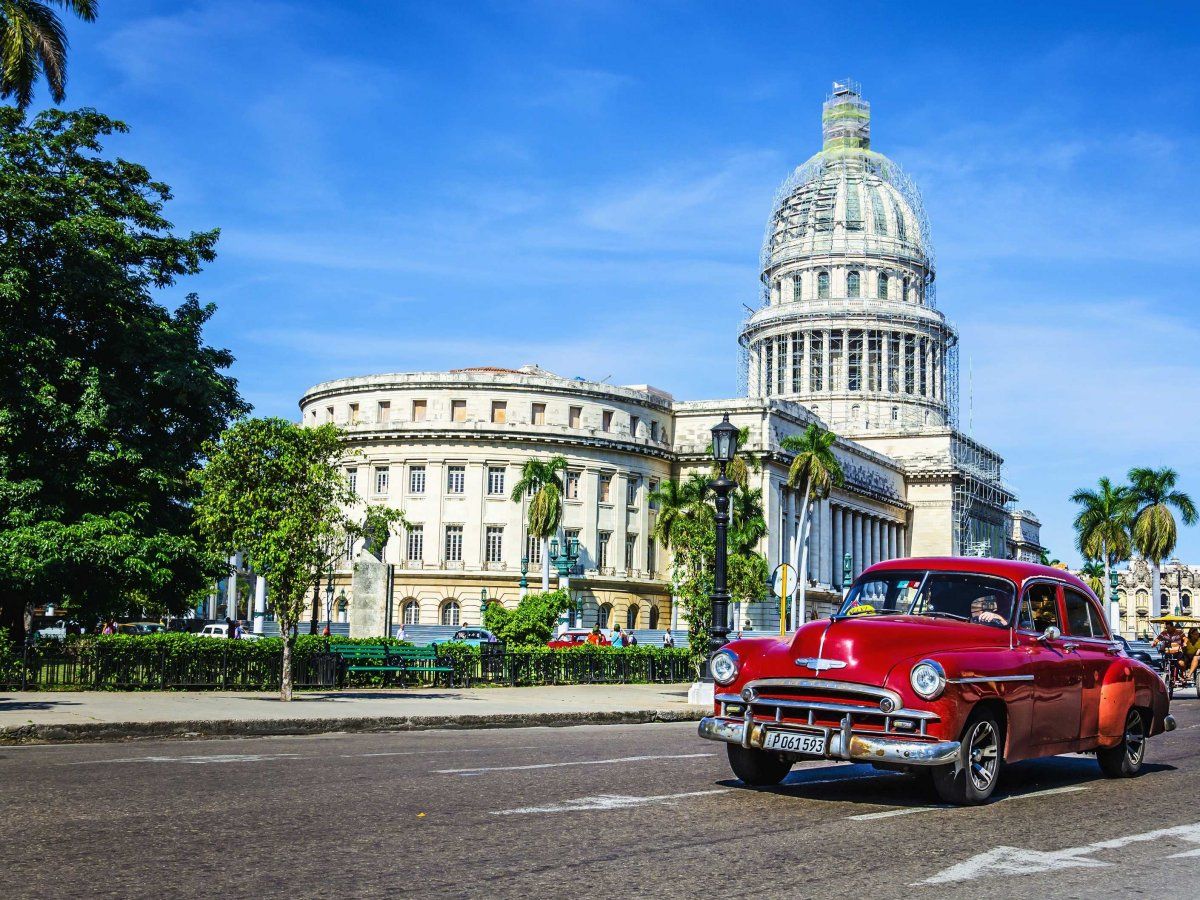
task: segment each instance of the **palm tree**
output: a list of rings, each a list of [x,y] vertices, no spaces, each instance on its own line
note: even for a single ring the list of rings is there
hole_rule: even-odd
[[[827,497],[832,489],[844,484],[844,474],[840,463],[831,449],[837,438],[836,434],[813,422],[799,435],[789,435],[780,442],[782,448],[793,453],[794,457],[788,475],[788,486],[799,490],[802,501],[799,528],[799,564],[798,568],[799,596],[797,604],[793,607],[803,618],[805,607],[805,595],[808,576],[808,533],[811,525],[810,512],[813,501]]]
[[[654,536],[666,550],[675,544],[680,533],[679,525],[684,520],[710,515],[713,511],[706,501],[710,486],[709,481],[702,475],[694,473],[685,481],[665,480],[650,494],[650,501],[658,509],[653,530]]]
[[[1084,580],[1093,591],[1097,597],[1103,599],[1105,595],[1105,586],[1107,582],[1107,566],[1095,559],[1087,559],[1079,573],[1080,577]]]
[[[561,474],[567,467],[567,460],[561,456],[555,456],[547,460],[532,458],[525,461],[520,478],[513,488],[510,499],[519,505],[527,495],[531,497],[527,514],[528,533],[541,539],[542,571],[542,591],[549,591],[550,565],[548,545],[549,539],[558,529],[562,512],[563,482]]]
[[[763,514],[762,493],[761,488],[748,490],[736,490],[731,497],[729,535],[730,549],[734,554],[743,555],[754,553],[760,541],[767,533],[767,525]]]
[[[1103,584],[1097,594],[1103,600],[1106,596],[1112,566],[1128,559],[1130,554],[1130,530],[1134,508],[1129,488],[1125,486],[1114,486],[1108,477],[1100,477],[1097,490],[1078,489],[1071,496],[1071,501],[1082,506],[1073,523],[1077,533],[1076,546],[1086,560],[1099,560],[1103,565]]]
[[[1197,514],[1194,502],[1186,493],[1176,490],[1178,476],[1175,470],[1165,467],[1160,469],[1134,468],[1127,473],[1131,484],[1131,499],[1138,509],[1133,518],[1132,537],[1134,546],[1150,564],[1152,577],[1151,596],[1152,615],[1156,617],[1161,614],[1160,581],[1160,564],[1174,551],[1177,540],[1177,526],[1170,507],[1176,507],[1185,526],[1196,522]]]
[[[0,0],[0,98],[14,98],[22,110],[31,104],[34,86],[40,74],[45,76],[54,103],[62,103],[65,98],[67,37],[62,22],[49,3],[36,0]],[[73,12],[84,21],[91,22],[96,18],[98,0],[55,0],[56,4]]]

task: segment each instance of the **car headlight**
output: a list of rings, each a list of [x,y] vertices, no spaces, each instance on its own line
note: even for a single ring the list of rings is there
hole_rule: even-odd
[[[918,695],[927,700],[932,699],[941,694],[944,689],[946,682],[945,672],[941,665],[932,660],[923,660],[911,669],[910,682],[913,689]]]
[[[710,660],[710,671],[715,682],[724,685],[730,684],[736,679],[739,668],[739,663],[735,654],[728,650],[719,650]]]

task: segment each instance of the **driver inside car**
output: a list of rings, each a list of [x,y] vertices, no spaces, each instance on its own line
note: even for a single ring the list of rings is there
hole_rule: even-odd
[[[998,604],[993,597],[987,595],[978,597],[972,601],[970,609],[970,621],[974,623],[992,625],[998,627],[1007,627],[1008,621],[998,611]]]

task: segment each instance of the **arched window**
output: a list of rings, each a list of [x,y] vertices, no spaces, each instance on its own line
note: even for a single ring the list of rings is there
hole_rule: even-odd
[[[889,287],[889,279],[887,273],[879,273],[877,280],[877,291],[879,299],[888,299]]]
[[[659,611],[656,605],[649,608],[649,629],[657,629],[659,626]]]
[[[894,405],[891,409],[891,422],[899,422],[899,407]]]
[[[419,623],[419,602],[415,599],[406,599],[402,605],[402,621],[404,625],[414,625]]]
[[[924,423],[929,425],[931,414],[930,410],[925,410],[924,415]]]
[[[441,609],[440,621],[443,626],[460,626],[460,606],[455,600],[447,600],[443,605]]]
[[[1161,592],[1160,597],[1160,603],[1161,609],[1165,612],[1169,610],[1169,603],[1170,605],[1169,594],[1166,592]]]
[[[1181,605],[1184,610],[1189,610],[1191,606],[1191,598],[1189,594],[1183,593],[1181,596]]]
[[[612,605],[608,603],[604,603],[599,606],[597,612],[597,624],[602,628],[608,628],[612,613]]]
[[[626,625],[627,629],[634,629],[638,627],[638,621],[640,610],[636,604],[632,604],[627,608]]]
[[[830,277],[827,271],[818,272],[818,289],[817,293],[818,299],[828,299],[830,294]]]
[[[802,279],[799,273],[793,275],[792,280],[792,293],[791,300],[794,302],[799,302],[802,297]]]
[[[905,277],[903,281],[901,301],[906,302],[910,301],[910,286],[911,282],[909,277]]]
[[[856,271],[850,271],[847,276],[847,297],[852,298],[856,298],[860,297],[860,274]]]

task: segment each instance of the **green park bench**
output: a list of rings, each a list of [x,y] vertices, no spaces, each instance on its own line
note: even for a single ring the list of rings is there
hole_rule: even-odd
[[[449,660],[438,655],[436,647],[392,647],[382,644],[332,644],[329,651],[340,659],[340,672],[339,683],[344,685],[345,675],[351,672],[383,673],[385,686],[391,673],[432,676],[435,681],[444,674],[451,678],[455,671]]]

